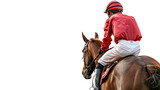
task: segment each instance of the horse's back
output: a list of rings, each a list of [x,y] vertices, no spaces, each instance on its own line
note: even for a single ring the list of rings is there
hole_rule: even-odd
[[[133,70],[137,70],[139,68],[143,70],[146,69],[147,65],[160,65],[156,60],[148,56],[130,56],[128,57],[127,57],[122,60],[117,64],[116,69],[121,70],[124,72],[122,73],[127,73],[129,69],[130,70],[132,71],[133,68]]]
[[[112,83],[110,82],[115,83],[110,86],[115,87],[109,90],[149,90],[148,86],[146,84],[146,80],[149,76],[147,72],[146,73],[146,69],[147,65],[159,65],[159,63],[157,61],[150,57],[146,56],[131,56],[127,57],[122,60],[118,63],[109,77],[108,81],[106,82],[110,83]]]
[[[159,63],[154,59],[148,56],[130,56],[125,58],[119,62],[119,65],[123,64],[123,65],[127,64],[131,64],[131,65],[135,63],[141,65],[142,66],[150,64],[155,65],[155,64],[158,65]]]

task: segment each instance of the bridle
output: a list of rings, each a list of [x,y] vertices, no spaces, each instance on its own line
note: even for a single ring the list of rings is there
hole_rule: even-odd
[[[90,68],[92,64],[95,64],[95,60],[101,55],[102,56],[104,54],[99,54],[91,61],[93,62],[89,63],[89,65],[87,67],[85,60],[84,61],[85,68],[88,69]],[[84,54],[87,53],[88,53],[88,48],[89,40],[88,40],[84,48],[85,48],[84,53],[82,59],[84,59]],[[114,47],[112,47],[110,48],[105,50],[104,52],[106,52],[111,49]],[[90,61],[89,56],[88,59]]]
[[[93,63],[95,66],[95,61],[100,55],[99,53],[94,60],[92,60],[93,61],[89,63],[89,65],[86,64],[85,59],[84,62],[85,68],[88,69],[92,66]],[[88,53],[88,48],[89,40],[88,40],[84,48],[84,54],[86,53]],[[83,58],[81,59],[84,59],[84,55],[83,54]],[[90,60],[88,56],[88,60],[91,61],[91,60]]]
[[[82,59],[84,59],[84,64],[86,69],[87,68],[88,70],[88,67],[86,63],[85,58],[84,58],[86,53],[88,53],[88,48],[89,40],[88,40],[84,48],[84,53]],[[89,57],[87,56],[89,61],[90,61]]]

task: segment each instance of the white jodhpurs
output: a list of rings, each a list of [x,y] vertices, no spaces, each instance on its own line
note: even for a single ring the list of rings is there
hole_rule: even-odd
[[[139,41],[131,41],[123,40],[119,40],[117,45],[113,48],[105,53],[98,61],[98,63],[99,63],[104,66],[108,64],[110,64],[116,61],[117,60],[118,60],[123,57],[130,55],[133,55],[138,56],[140,52],[140,48]]]

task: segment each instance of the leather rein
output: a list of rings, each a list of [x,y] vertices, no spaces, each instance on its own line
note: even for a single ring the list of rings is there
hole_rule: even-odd
[[[101,55],[102,56],[104,54],[99,54],[98,52],[98,55],[93,59],[91,63],[87,66],[85,60],[84,62],[86,69],[90,68],[92,64],[95,64],[96,59]],[[85,49],[84,53],[87,53],[88,52],[88,48],[89,40],[88,40],[85,46],[86,49]],[[107,49],[103,52],[106,52],[111,49],[114,47]],[[82,60],[84,58],[84,54],[83,56]],[[88,60],[91,60],[89,58],[88,56]]]

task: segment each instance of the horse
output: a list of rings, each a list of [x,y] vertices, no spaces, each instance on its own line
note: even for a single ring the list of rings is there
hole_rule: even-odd
[[[154,59],[148,56],[133,56],[133,55],[122,59],[122,60],[118,62],[109,75],[107,80],[101,85],[100,89],[103,90],[160,90],[160,63]],[[98,63],[100,57],[99,55],[97,59],[97,56],[102,43],[103,42],[99,40],[99,37],[97,33],[95,31],[95,37],[88,40],[82,31],[82,36],[85,43],[83,50],[82,49],[84,63],[82,71],[82,75],[83,75],[85,79],[91,79],[91,76],[94,71],[95,68]]]

